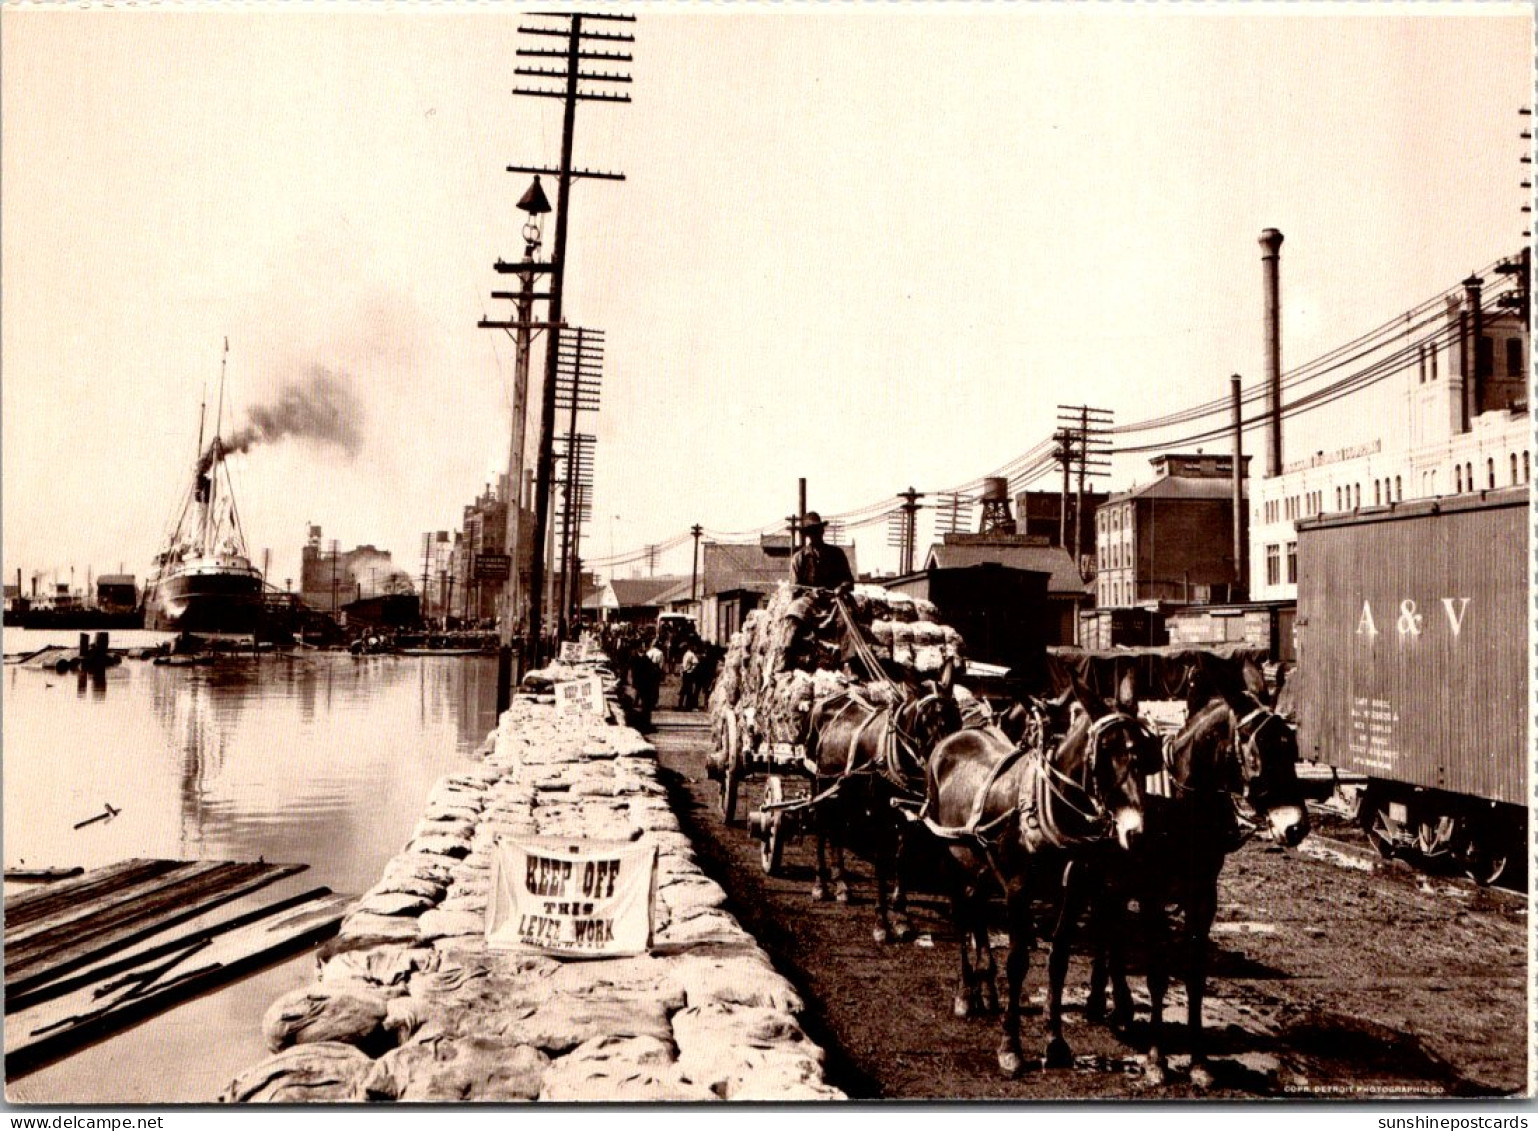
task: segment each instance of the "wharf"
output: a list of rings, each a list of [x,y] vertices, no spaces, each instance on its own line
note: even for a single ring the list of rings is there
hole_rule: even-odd
[[[798,994],[725,907],[726,893],[701,871],[658,778],[655,748],[636,731],[589,716],[558,715],[555,706],[519,698],[501,718],[481,767],[439,781],[406,848],[389,862],[380,881],[349,910],[337,938],[320,950],[315,984],[277,999],[262,1022],[273,1056],[240,1074],[219,1098],[226,1102],[500,1101],[527,1100],[607,1102],[841,1099],[843,1094],[823,1081],[824,1051],[808,1039],[796,1017],[805,1008]],[[486,920],[498,839],[536,837],[652,843],[658,850],[653,946],[643,956],[574,960],[488,949]]]

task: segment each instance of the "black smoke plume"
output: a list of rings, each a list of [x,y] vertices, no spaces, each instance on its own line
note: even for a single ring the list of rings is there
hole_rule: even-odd
[[[271,443],[288,438],[304,438],[338,448],[350,458],[356,455],[362,443],[362,408],[344,377],[320,365],[314,365],[302,379],[291,380],[282,387],[273,401],[252,407],[248,412],[248,421],[231,435],[215,442],[203,458],[204,469],[216,457],[216,447],[224,454],[243,453],[260,444]]]

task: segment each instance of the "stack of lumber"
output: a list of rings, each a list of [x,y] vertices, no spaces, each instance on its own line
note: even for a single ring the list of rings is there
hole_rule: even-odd
[[[346,902],[322,887],[283,896],[261,890],[304,871],[306,866],[216,861],[196,862],[132,859],[6,898],[4,930],[5,1056],[8,1071],[22,1070],[265,963],[281,953],[335,933]]]

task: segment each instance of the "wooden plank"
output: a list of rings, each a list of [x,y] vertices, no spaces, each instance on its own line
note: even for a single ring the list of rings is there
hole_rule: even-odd
[[[7,897],[4,902],[6,937],[14,930],[78,899],[93,898],[119,884],[130,884],[168,872],[182,863],[177,861],[138,859],[129,859],[106,867],[95,869],[76,879]]]
[[[90,939],[82,941],[67,934],[53,947],[28,953],[13,967],[11,953],[6,952],[5,983],[7,992],[21,992],[105,956],[108,951],[135,943],[156,932],[184,922],[212,908],[228,902],[239,895],[304,870],[308,865],[248,865],[247,879],[221,890],[194,895],[171,893],[143,915],[133,916],[107,929],[93,932]]]
[[[262,919],[332,894],[329,888],[321,886],[220,918],[207,913],[191,924],[190,929],[151,945],[118,952],[112,958],[82,968],[76,973],[38,985],[28,992],[5,994],[4,1009],[7,1014],[25,1009],[142,966],[148,961],[173,955],[202,941],[249,925]]]
[[[107,921],[127,908],[142,906],[146,901],[174,889],[182,889],[209,876],[216,883],[223,881],[217,877],[230,873],[230,866],[224,862],[183,862],[164,874],[88,898],[73,900],[26,924],[6,932],[4,938],[8,964],[12,953],[21,953],[36,939],[97,922]]]
[[[352,900],[348,896],[328,895],[233,931],[196,948],[189,947],[168,961],[150,959],[137,969],[146,979],[118,978],[108,992],[98,995],[99,982],[7,1017],[5,1028],[5,1063],[8,1079],[87,1041],[102,1038],[134,1021],[164,1010],[171,1005],[251,971],[287,953],[334,934]]]

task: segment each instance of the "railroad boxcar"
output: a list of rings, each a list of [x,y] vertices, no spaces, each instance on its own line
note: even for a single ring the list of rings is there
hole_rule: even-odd
[[[1424,858],[1450,857],[1480,882],[1491,882],[1525,859],[1527,762],[1529,498],[1523,487],[1326,515],[1299,523],[1296,697],[1301,755],[1367,777],[1358,816],[1376,848],[1386,854],[1410,850]]]

